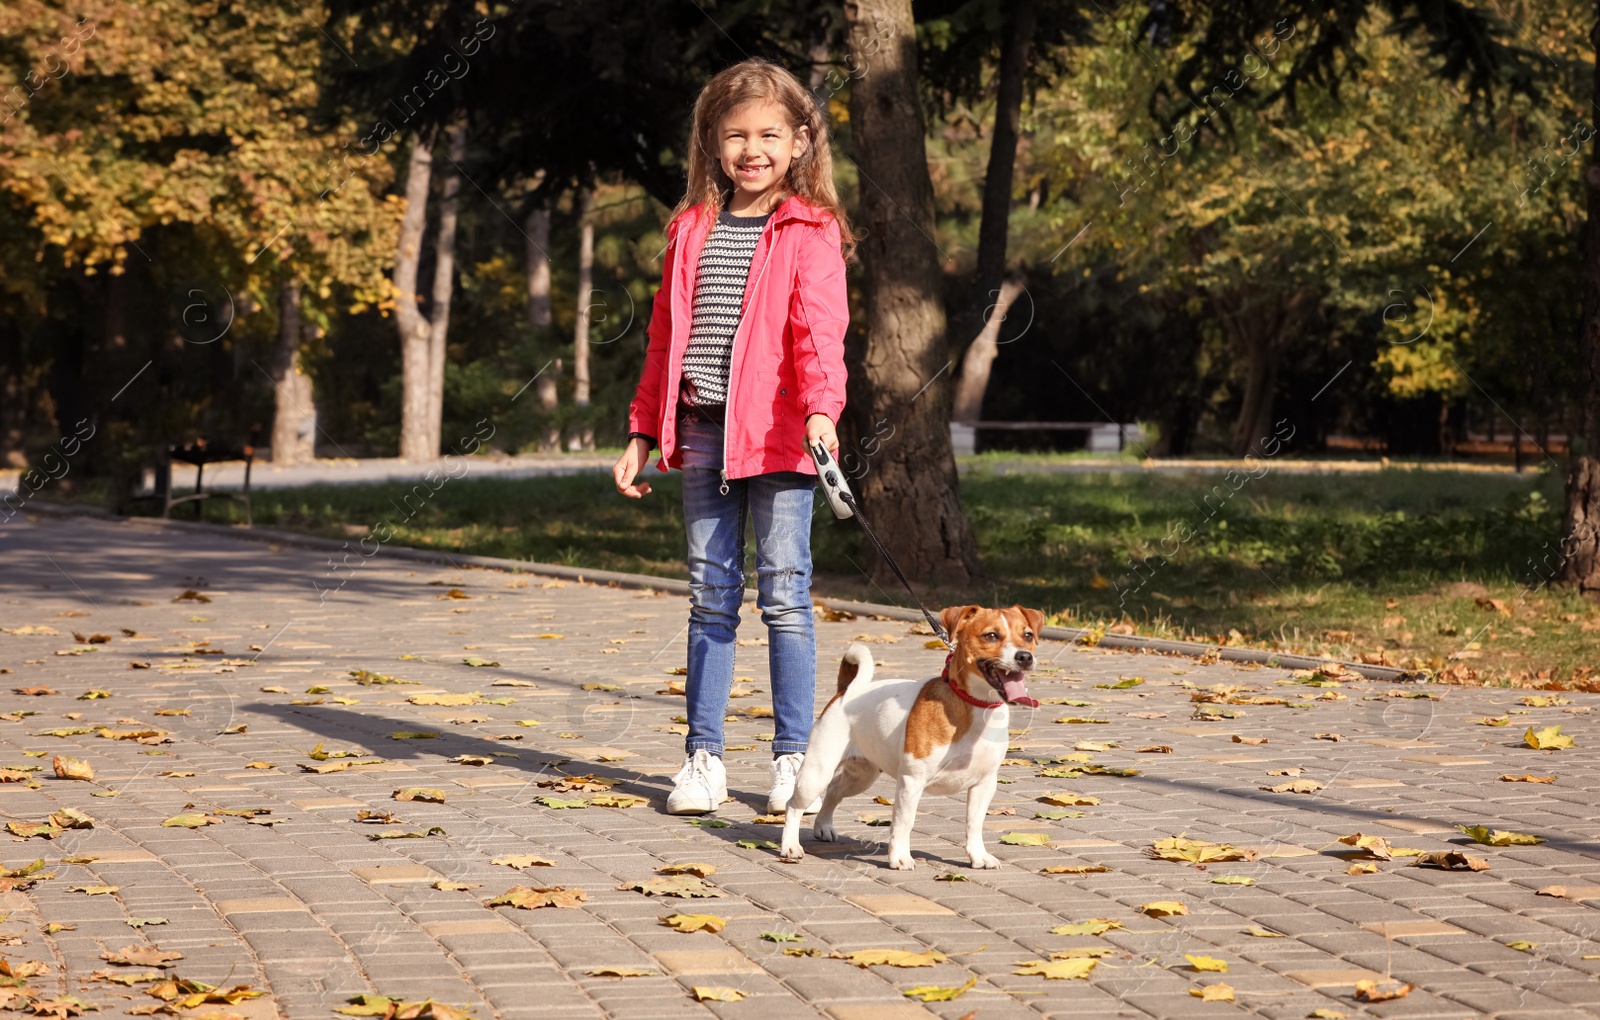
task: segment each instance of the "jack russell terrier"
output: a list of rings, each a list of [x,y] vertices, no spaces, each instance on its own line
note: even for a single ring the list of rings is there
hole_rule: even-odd
[[[882,772],[897,780],[889,844],[889,864],[898,871],[915,868],[908,843],[921,795],[967,793],[967,854],[973,868],[993,869],[1001,863],[984,848],[983,827],[1009,741],[1009,704],[1038,705],[1026,692],[1026,674],[1035,664],[1033,652],[1044,620],[1039,610],[1020,608],[992,609],[973,606],[946,608],[940,615],[952,648],[941,676],[928,680],[885,680],[874,683],[871,653],[862,643],[850,644],[841,663],[837,692],[817,718],[786,814],[780,856],[795,861],[804,856],[798,833],[805,807],[826,791],[812,831],[819,841],[834,841],[833,813],[843,798],[866,791]]]

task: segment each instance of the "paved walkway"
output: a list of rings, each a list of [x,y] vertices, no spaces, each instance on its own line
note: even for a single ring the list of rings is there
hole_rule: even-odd
[[[332,575],[325,555],[142,522],[20,517],[0,529],[0,752],[3,781],[0,817],[24,825],[91,815],[94,826],[15,840],[0,862],[13,870],[41,857],[52,875],[1,883],[0,952],[40,998],[76,996],[100,1006],[98,1017],[140,1015],[179,990],[101,956],[131,946],[183,954],[164,974],[265,995],[177,1010],[180,1016],[324,1017],[360,993],[448,1002],[480,1018],[724,1016],[735,1018],[1075,1017],[1347,1016],[1565,1018],[1600,1012],[1600,805],[1592,695],[1539,709],[1518,704],[1522,692],[1349,682],[1324,688],[1292,684],[1290,673],[1050,645],[1032,693],[1055,703],[1022,715],[989,830],[1001,871],[968,872],[961,853],[961,803],[930,796],[918,820],[916,872],[886,870],[880,829],[856,819],[888,812],[864,797],[840,811],[845,844],[812,844],[802,864],[781,864],[770,847],[779,827],[757,819],[768,757],[764,649],[750,646],[738,666],[756,695],[734,701],[725,828],[701,827],[661,813],[665,787],[681,756],[672,670],[683,665],[684,600],[653,593],[373,558]],[[932,675],[941,658],[904,624],[862,619],[818,624],[825,662],[859,634],[877,642],[884,675]],[[1336,839],[1360,832],[1426,851],[1466,851],[1491,869],[1443,872],[1399,857],[1356,875]],[[1257,859],[1197,866],[1147,857],[1153,841],[1179,835],[1253,848]],[[625,888],[687,861],[714,865],[715,898],[668,899]],[[584,891],[573,908],[487,907],[515,885]],[[831,956],[870,948],[938,953],[926,967],[862,966]],[[1535,846],[1465,846],[1457,822],[1541,835]],[[1055,953],[1099,963],[1080,981],[1015,973]],[[1374,1006],[1354,999],[1356,981],[1390,977],[1416,986],[1407,996]],[[1578,746],[1552,753],[1519,746],[1525,725],[1562,725]],[[680,934],[657,920],[673,913],[717,915],[724,929]],[[92,781],[54,777],[56,755],[87,760]],[[1057,817],[1041,796],[1066,790],[1091,799]],[[1102,934],[1052,934],[1052,928],[1097,919],[1116,923]],[[966,987],[957,999],[920,1003],[905,990]],[[696,1003],[693,988],[732,988],[743,1001]],[[1181,916],[1149,917],[1138,908],[1161,900],[1183,904]],[[1066,776],[1074,749],[1106,772]],[[404,788],[442,790],[443,802],[393,799]],[[1309,795],[1261,789],[1297,779],[1321,786]],[[520,854],[552,862],[518,871],[495,860]],[[1011,832],[1045,834],[1044,846],[1001,844]],[[337,575],[348,582],[323,603],[312,587]],[[1227,973],[1195,971],[1186,957],[1225,960]],[[362,686],[360,669],[416,683]],[[1227,984],[1234,1001],[1203,1001],[1193,993]],[[1499,782],[1501,774],[1556,776],[1554,784]],[[647,799],[636,807],[603,806],[609,792]],[[394,825],[357,822],[358,812],[393,813]],[[1047,875],[1041,868],[1085,865],[1104,871]],[[366,757],[311,759],[315,747]],[[162,824],[185,814],[201,828]]]

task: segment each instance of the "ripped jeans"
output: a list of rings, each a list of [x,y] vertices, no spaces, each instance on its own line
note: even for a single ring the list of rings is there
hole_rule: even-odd
[[[771,747],[774,755],[805,751],[813,720],[816,673],[816,651],[810,586],[811,578],[810,536],[815,477],[797,472],[781,472],[731,480],[722,495],[723,427],[713,422],[682,420],[678,423],[691,594],[687,666],[687,754],[702,749],[723,755],[723,727],[734,675],[736,635],[744,593],[745,518],[748,513],[755,530],[758,607],[767,629],[775,734]]]

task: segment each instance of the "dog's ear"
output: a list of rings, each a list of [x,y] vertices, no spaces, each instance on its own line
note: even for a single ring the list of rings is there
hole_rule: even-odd
[[[968,615],[979,611],[980,607],[973,605],[948,607],[940,612],[940,621],[947,635],[953,637],[960,622]]]
[[[1023,615],[1029,628],[1033,631],[1036,638],[1040,635],[1045,619],[1044,615],[1040,610],[1018,606],[1012,607]]]

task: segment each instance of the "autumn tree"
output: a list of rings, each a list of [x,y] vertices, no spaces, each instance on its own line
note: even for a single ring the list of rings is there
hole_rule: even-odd
[[[164,332],[179,342],[233,348],[251,329],[247,309],[276,310],[285,321],[299,313],[311,329],[323,329],[332,310],[382,301],[388,289],[382,270],[392,243],[393,215],[382,195],[387,168],[370,165],[367,174],[330,184],[330,167],[339,163],[342,139],[356,133],[355,123],[321,120],[318,68],[325,41],[315,22],[321,9],[308,4],[311,20],[292,10],[249,4],[103,3],[82,24],[40,0],[26,0],[0,8],[0,35],[24,53],[61,52],[64,72],[52,91],[38,90],[0,126],[0,184],[33,240],[38,266],[56,268],[101,311],[100,349],[118,367],[139,365],[137,345],[155,354],[170,349],[142,339],[131,330],[130,306],[146,299],[145,287],[191,286],[201,272],[244,320],[215,337],[177,336],[180,324],[169,319]],[[251,369],[279,395],[278,419],[306,415],[298,354],[304,332],[288,324],[274,353]],[[113,393],[90,398],[102,414]],[[59,40],[84,36],[69,53]]]
[[[1025,288],[1021,266],[1008,267],[1008,243],[1015,196],[1017,152],[1024,139],[1023,97],[1063,74],[1077,45],[1092,40],[1092,27],[1083,9],[1074,4],[1034,0],[962,0],[917,6],[922,84],[934,118],[949,116],[956,104],[973,102],[986,114],[988,142],[977,233],[975,279],[970,297],[952,309],[952,335],[959,344],[952,418],[959,422],[979,419],[993,363],[1000,350],[1000,333],[1007,314]]]

